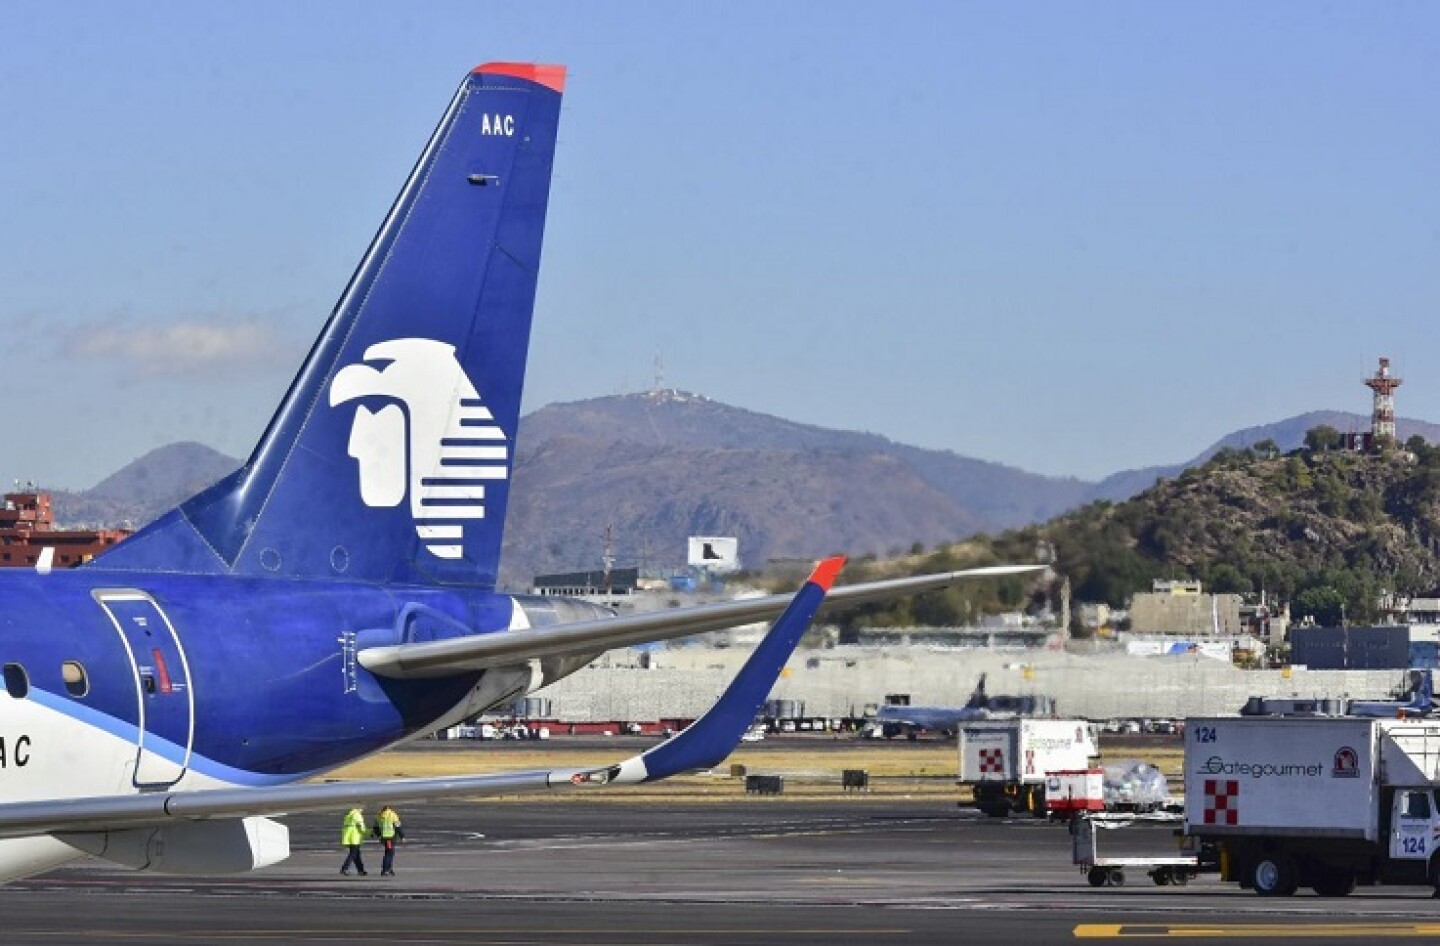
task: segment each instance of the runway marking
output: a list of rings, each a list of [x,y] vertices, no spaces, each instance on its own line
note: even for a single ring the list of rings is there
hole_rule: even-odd
[[[1081,924],[1074,928],[1073,935],[1078,939],[1163,938],[1275,938],[1326,937],[1432,937],[1440,935],[1440,923],[1359,923],[1218,924],[1190,925],[1162,924]]]
[[[433,929],[408,933],[389,929],[359,928],[303,929],[219,930],[214,928],[156,931],[86,930],[83,935],[91,942],[190,937],[209,942],[241,942],[249,940],[293,942],[302,936],[306,942],[357,942],[368,941],[415,944],[434,942],[452,943],[455,936],[474,937],[485,943],[497,943],[495,936],[520,937],[512,942],[529,944],[558,941],[563,937],[578,937],[572,942],[593,943],[597,937],[623,937],[627,943],[648,935],[774,937],[776,941],[796,937],[844,938],[858,934],[888,936],[909,936],[915,931],[908,928],[859,928],[853,927],[787,929],[759,927],[645,927],[601,928],[587,925],[570,928],[560,927],[498,928],[472,927]],[[57,937],[74,938],[78,930],[24,930],[8,929],[7,936],[18,937],[20,942]]]

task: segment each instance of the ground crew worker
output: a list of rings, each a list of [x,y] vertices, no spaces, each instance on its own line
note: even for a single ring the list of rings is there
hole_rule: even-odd
[[[367,875],[361,852],[361,845],[364,839],[366,824],[363,808],[358,806],[349,810],[344,817],[342,824],[341,844],[347,848],[347,855],[339,873],[348,875],[352,862],[360,876]]]
[[[397,812],[386,804],[381,809],[374,822],[373,833],[382,843],[384,850],[382,866],[382,876],[394,876],[393,866],[396,843],[404,839],[403,827]]]

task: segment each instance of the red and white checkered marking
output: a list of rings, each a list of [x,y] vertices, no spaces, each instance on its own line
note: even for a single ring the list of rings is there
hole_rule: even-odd
[[[1205,804],[1204,815],[1204,825],[1238,825],[1238,804],[1239,784],[1238,780],[1227,780],[1207,779],[1204,783]]]
[[[979,770],[981,774],[1004,774],[1004,752],[1001,748],[987,749],[981,748],[979,752]]]
[[[1032,775],[1036,773],[1035,762],[1035,751],[1032,749],[1025,749],[1025,756],[1024,770],[1026,775]]]

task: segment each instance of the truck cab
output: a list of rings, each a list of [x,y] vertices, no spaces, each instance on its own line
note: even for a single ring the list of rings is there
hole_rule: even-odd
[[[1415,875],[1418,868],[1419,874],[1408,882],[1420,883],[1429,882],[1428,863],[1433,854],[1436,838],[1440,836],[1440,819],[1432,787],[1393,788],[1387,827],[1388,843],[1388,860],[1395,869],[1390,873]]]

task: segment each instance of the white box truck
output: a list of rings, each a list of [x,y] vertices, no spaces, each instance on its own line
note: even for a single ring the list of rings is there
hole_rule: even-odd
[[[965,722],[958,730],[959,775],[957,783],[972,788],[975,806],[990,816],[1001,817],[1013,811],[1026,811],[1038,817],[1046,817],[1046,773],[1052,771],[1086,769],[1098,753],[1097,728],[1086,720],[1014,718],[1010,719]]]
[[[1217,844],[1222,878],[1266,896],[1286,896],[1307,885],[1323,896],[1344,896],[1360,884],[1434,884],[1440,890],[1440,860],[1436,854],[1440,831],[1435,792],[1440,776],[1440,721],[1332,717],[1307,718],[1245,717],[1187,720],[1185,760],[1186,834]]]

